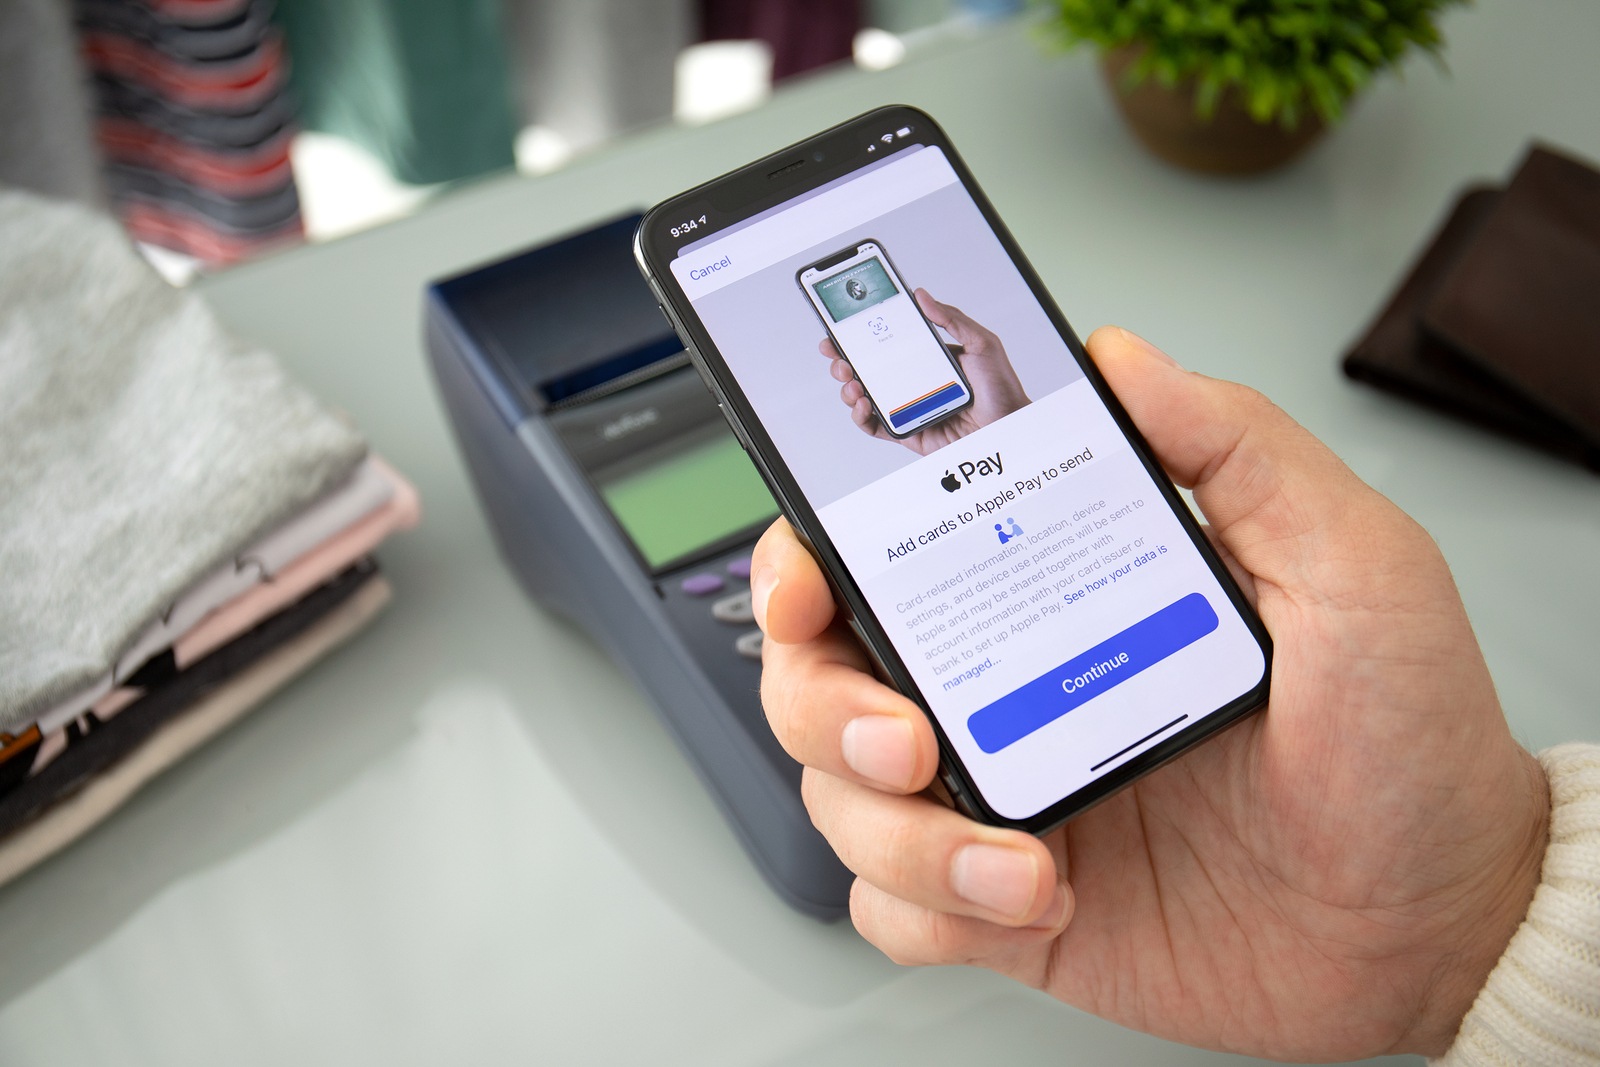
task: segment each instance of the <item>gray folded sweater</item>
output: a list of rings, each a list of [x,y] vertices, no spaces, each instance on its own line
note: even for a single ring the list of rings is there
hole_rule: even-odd
[[[0,189],[0,731],[16,732],[49,706],[102,678],[139,632],[192,583],[347,478],[366,451],[362,437],[287,378],[270,356],[227,335],[197,296],[168,287],[136,254],[116,223],[85,208]]]

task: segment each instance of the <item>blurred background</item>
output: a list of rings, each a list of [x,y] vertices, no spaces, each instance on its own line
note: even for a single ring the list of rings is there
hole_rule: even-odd
[[[703,123],[756,106],[789,81],[841,63],[882,70],[934,40],[1021,13],[1025,0],[372,0],[6,0],[0,7],[0,145],[0,182],[112,207],[145,253],[174,282],[300,242],[326,240],[407,214],[447,187],[501,170],[546,173],[620,135],[659,123]]]

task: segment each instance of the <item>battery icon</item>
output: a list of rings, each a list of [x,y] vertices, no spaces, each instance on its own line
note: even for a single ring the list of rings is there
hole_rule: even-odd
[[[896,136],[901,138],[909,136],[912,132],[911,126],[905,126],[896,131]]]

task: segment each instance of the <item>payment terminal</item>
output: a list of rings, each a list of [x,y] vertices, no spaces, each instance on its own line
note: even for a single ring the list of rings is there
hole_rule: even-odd
[[[750,609],[749,552],[778,509],[657,306],[631,258],[636,214],[431,285],[426,296],[426,350],[453,429],[502,554],[531,597],[568,617],[594,637],[649,696],[760,869],[791,906],[818,917],[835,918],[846,910],[851,876],[812,825],[800,799],[800,767],[782,750],[767,728],[759,701],[761,638]]]

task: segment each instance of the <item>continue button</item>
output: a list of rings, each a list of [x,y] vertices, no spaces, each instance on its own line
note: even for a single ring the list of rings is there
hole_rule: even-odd
[[[987,753],[997,752],[1214,631],[1219,619],[1203,595],[1194,592],[974,713],[968,720],[968,728],[978,745]]]

